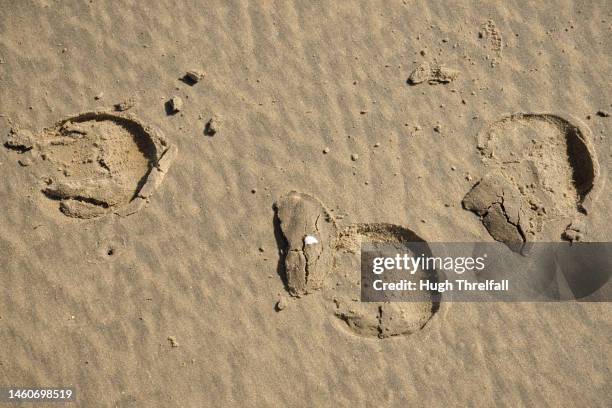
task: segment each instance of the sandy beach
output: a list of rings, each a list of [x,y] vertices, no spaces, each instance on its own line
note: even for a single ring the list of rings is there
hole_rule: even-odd
[[[612,303],[363,303],[359,301],[359,245],[366,241],[489,242],[612,241],[612,184],[607,178],[612,161],[612,81],[612,9],[607,1],[502,2],[330,1],[108,1],[0,0],[0,223],[0,387],[73,387],[77,401],[48,406],[111,407],[541,407],[611,407]]]

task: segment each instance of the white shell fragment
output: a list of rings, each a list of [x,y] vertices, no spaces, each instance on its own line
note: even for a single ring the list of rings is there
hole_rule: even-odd
[[[315,236],[311,235],[307,235],[304,239],[304,244],[307,245],[311,245],[318,244],[319,242],[317,238]]]

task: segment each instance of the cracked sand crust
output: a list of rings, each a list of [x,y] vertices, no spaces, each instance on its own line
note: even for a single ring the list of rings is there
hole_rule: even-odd
[[[298,296],[304,295],[322,287],[325,277],[331,269],[332,259],[331,249],[336,238],[336,227],[335,222],[323,204],[313,197],[303,193],[293,191],[279,200],[275,205],[276,213],[286,245],[284,259],[288,288],[291,295]],[[307,237],[317,238],[317,243],[307,244]]]

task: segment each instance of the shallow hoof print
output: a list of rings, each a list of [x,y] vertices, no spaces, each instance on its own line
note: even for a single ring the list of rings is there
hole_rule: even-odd
[[[294,296],[301,296],[321,288],[327,275],[331,268],[333,259],[332,249],[336,236],[336,228],[334,220],[320,201],[309,195],[293,191],[279,200],[274,206],[278,223],[283,240],[281,251],[283,255],[284,269],[289,293]]]
[[[337,309],[334,314],[340,319],[345,322],[350,331],[360,336],[369,337],[380,337],[381,333],[380,310],[380,306],[377,304],[361,303],[352,305],[352,307],[348,307],[336,300]]]
[[[383,339],[399,336],[411,335],[421,331],[439,310],[441,299],[439,295],[433,292],[408,294],[387,293],[384,297],[385,301],[368,302],[359,300],[363,291],[360,273],[362,260],[362,245],[372,248],[390,248],[392,253],[429,253],[430,249],[426,242],[410,229],[398,225],[381,223],[351,225],[339,233],[333,278],[330,287],[325,289],[324,296],[333,306],[333,315],[343,322],[342,326],[353,334],[364,337]],[[415,276],[420,279],[424,278],[438,280],[437,272],[419,270]]]
[[[380,339],[410,335],[422,330],[437,310],[428,302],[386,303],[354,303],[349,306],[344,304],[340,301],[336,301],[337,309],[335,313],[336,317],[345,322],[349,330],[358,336],[367,337],[376,337]]]
[[[385,303],[381,306],[380,313],[380,329],[379,338],[385,338],[403,335],[409,335],[419,331],[425,326],[435,311],[435,306],[427,302],[411,302],[407,303]]]
[[[160,185],[176,154],[176,147],[168,142],[160,132],[140,122],[130,114],[95,111],[80,114],[63,120],[33,137],[24,137],[22,131],[14,131],[7,147],[14,150],[31,153],[35,159],[31,168],[45,183],[41,191],[47,198],[59,202],[59,209],[63,215],[73,218],[90,219],[112,214],[124,216],[136,213]]]

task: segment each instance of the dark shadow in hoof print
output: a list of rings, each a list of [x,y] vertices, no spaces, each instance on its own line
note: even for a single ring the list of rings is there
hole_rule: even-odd
[[[328,273],[331,269],[333,257],[331,250],[336,238],[336,226],[332,217],[320,201],[309,195],[294,191],[283,197],[275,203],[275,230],[280,253],[279,272],[284,278],[285,283],[290,294],[298,297],[312,292],[321,288]]]
[[[113,114],[103,111],[84,113],[65,119],[35,136],[27,130],[12,129],[4,146],[28,156],[33,165],[32,169],[44,182],[42,191],[46,197],[59,202],[59,210],[68,217],[87,219],[112,214],[126,216],[137,212],[158,188],[177,153],[176,147],[168,143],[159,132],[143,124],[129,114]]]
[[[419,298],[409,299],[405,293],[395,302],[360,302],[361,286],[361,253],[362,243],[371,246],[397,249],[398,253],[411,252],[417,256],[421,255],[425,247],[425,256],[431,256],[431,252],[423,239],[409,229],[394,224],[358,224],[346,228],[339,234],[334,271],[330,288],[325,290],[324,297],[330,301],[334,315],[344,323],[346,328],[355,334],[366,337],[383,338],[413,334],[423,329],[440,308],[440,298],[438,293],[430,292],[426,300]],[[429,271],[418,271],[415,277],[437,281],[437,273]],[[389,295],[390,301],[393,295]]]
[[[598,164],[588,128],[573,118],[571,122],[559,116],[550,114],[513,114],[489,125],[480,133],[478,147],[485,163],[490,169],[486,175],[473,186],[463,199],[464,208],[477,214],[493,238],[507,244],[514,252],[521,252],[526,242],[535,241],[557,241],[570,223],[588,212],[601,186]]]

